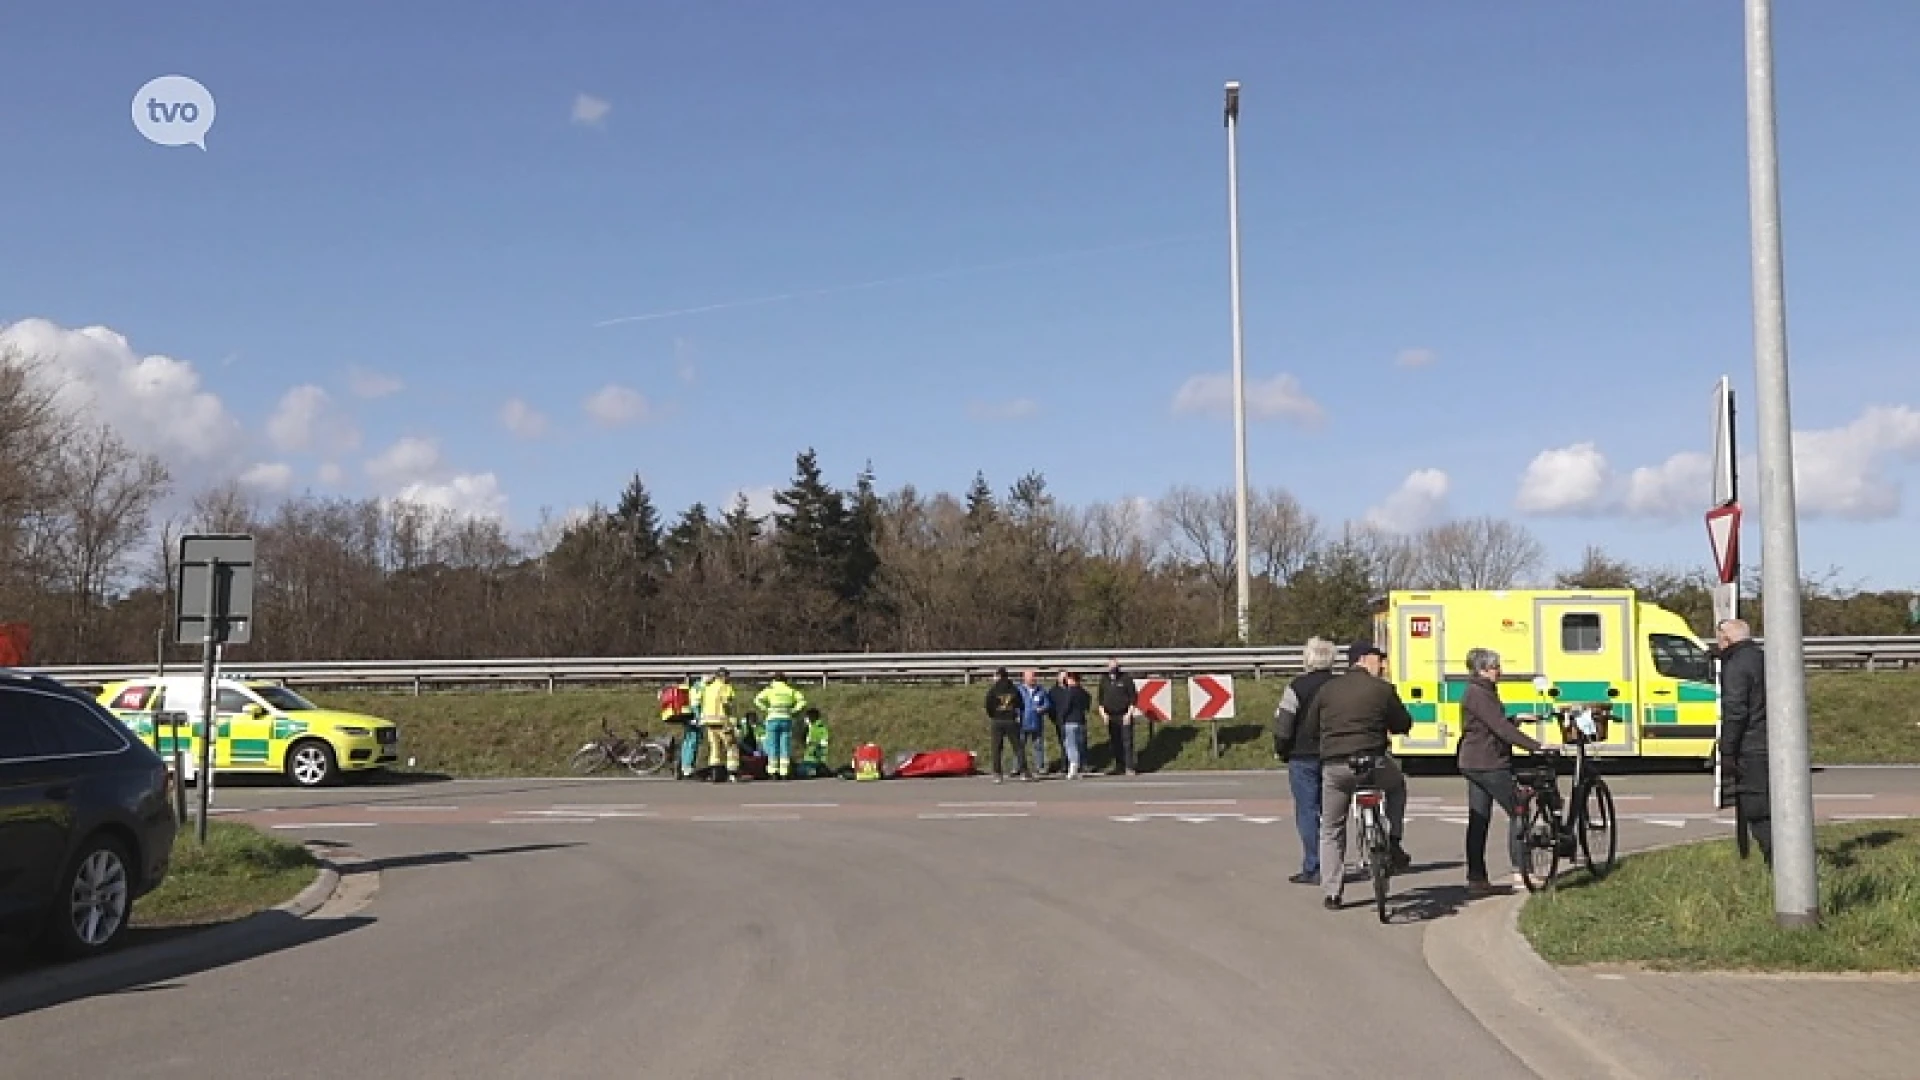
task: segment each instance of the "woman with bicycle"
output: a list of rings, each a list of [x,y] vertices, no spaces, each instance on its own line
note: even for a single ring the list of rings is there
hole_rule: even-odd
[[[1543,752],[1542,744],[1520,731],[1507,715],[1496,686],[1502,671],[1500,654],[1490,649],[1474,648],[1467,655],[1469,682],[1462,704],[1463,729],[1458,748],[1457,768],[1468,783],[1468,821],[1465,840],[1469,895],[1478,898],[1497,892],[1489,877],[1485,855],[1493,805],[1497,803],[1509,819],[1508,844],[1515,888],[1525,887],[1521,873],[1525,858],[1524,821],[1518,807],[1512,749],[1517,744],[1536,754]]]

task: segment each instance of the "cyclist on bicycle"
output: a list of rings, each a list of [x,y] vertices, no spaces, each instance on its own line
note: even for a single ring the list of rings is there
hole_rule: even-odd
[[[1389,754],[1392,735],[1410,732],[1413,720],[1392,684],[1383,678],[1385,652],[1364,639],[1348,647],[1348,672],[1325,683],[1314,696],[1302,720],[1303,727],[1320,731],[1322,790],[1320,873],[1326,909],[1340,910],[1345,877],[1348,821],[1353,797],[1363,781],[1350,764],[1355,757],[1369,757],[1376,763],[1367,784],[1385,792],[1394,872],[1405,871],[1413,862],[1402,846],[1407,792],[1404,776]]]
[[[1486,844],[1495,803],[1509,817],[1508,848],[1515,888],[1526,887],[1520,871],[1526,858],[1525,823],[1518,807],[1512,749],[1516,744],[1536,754],[1543,753],[1543,745],[1520,730],[1507,715],[1496,686],[1503,669],[1500,655],[1491,649],[1473,648],[1466,655],[1469,679],[1462,703],[1463,728],[1458,747],[1457,768],[1468,783],[1468,821],[1465,841],[1469,896],[1480,897],[1495,893],[1486,865]]]

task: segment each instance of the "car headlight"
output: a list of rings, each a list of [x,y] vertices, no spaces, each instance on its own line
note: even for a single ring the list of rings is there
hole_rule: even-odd
[[[371,733],[369,728],[357,726],[339,726],[334,729],[337,734],[349,737],[368,737]]]

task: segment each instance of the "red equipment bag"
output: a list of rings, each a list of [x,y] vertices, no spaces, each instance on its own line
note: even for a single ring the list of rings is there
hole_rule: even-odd
[[[882,778],[884,758],[882,750],[877,744],[867,743],[857,748],[853,757],[853,762],[856,780],[878,780]]]
[[[916,753],[899,766],[896,775],[903,778],[918,777],[947,777],[970,776],[976,772],[975,755],[972,751],[957,749],[944,749]]]

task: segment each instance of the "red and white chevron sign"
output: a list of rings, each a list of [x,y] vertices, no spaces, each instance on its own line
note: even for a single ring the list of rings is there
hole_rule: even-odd
[[[1171,720],[1172,710],[1172,689],[1169,679],[1144,679],[1137,682],[1136,705],[1141,714],[1157,722],[1165,722]]]
[[[1235,715],[1233,677],[1229,675],[1200,675],[1189,678],[1189,702],[1193,720],[1233,719]]]

